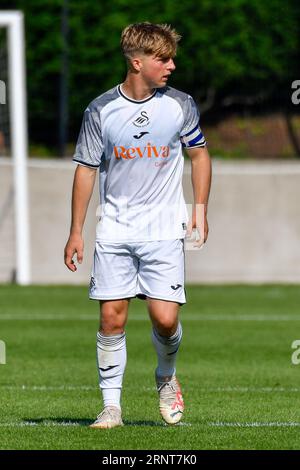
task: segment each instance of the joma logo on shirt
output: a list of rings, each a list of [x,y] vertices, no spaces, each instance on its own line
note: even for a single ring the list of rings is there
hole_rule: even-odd
[[[127,148],[123,146],[114,146],[114,154],[117,159],[123,158],[124,159],[133,159],[137,157],[141,158],[145,157],[149,158],[154,157],[158,158],[159,156],[164,158],[169,156],[170,150],[170,146],[160,146],[158,147],[149,143],[144,147],[131,147]]]

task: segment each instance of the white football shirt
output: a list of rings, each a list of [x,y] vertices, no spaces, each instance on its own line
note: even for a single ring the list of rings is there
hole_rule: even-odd
[[[149,241],[184,238],[188,216],[182,189],[182,177],[184,162],[182,147],[191,148],[205,146],[206,142],[199,124],[200,114],[192,97],[171,87],[158,89],[146,99],[137,101],[126,96],[119,85],[94,99],[89,105],[85,112],[73,160],[78,164],[100,169],[100,217],[97,227],[96,241],[112,242]]]

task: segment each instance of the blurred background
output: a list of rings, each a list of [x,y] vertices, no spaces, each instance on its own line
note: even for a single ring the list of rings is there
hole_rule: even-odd
[[[203,128],[213,162],[213,180],[209,210],[210,236],[203,251],[187,253],[187,282],[300,282],[299,218],[300,182],[300,117],[296,81],[300,79],[299,63],[300,39],[300,3],[296,0],[272,0],[268,2],[257,0],[210,0],[194,1],[164,0],[160,2],[113,0],[34,0],[0,1],[0,11],[16,9],[24,12],[25,36],[26,91],[28,120],[28,181],[30,245],[27,254],[30,260],[30,283],[87,283],[89,279],[97,217],[98,194],[95,190],[85,228],[86,254],[85,261],[76,274],[69,273],[63,264],[63,250],[69,232],[72,180],[75,167],[71,161],[84,110],[92,99],[124,80],[126,69],[119,45],[122,28],[130,23],[144,21],[171,24],[182,36],[176,60],[177,69],[168,84],[191,94],[199,105]],[[17,278],[15,209],[14,204],[15,186],[11,153],[11,131],[8,90],[6,104],[0,104],[0,247],[0,282],[14,282]],[[5,28],[0,28],[0,78],[9,88],[7,33]],[[189,162],[187,158],[183,184],[187,203],[192,203]]]

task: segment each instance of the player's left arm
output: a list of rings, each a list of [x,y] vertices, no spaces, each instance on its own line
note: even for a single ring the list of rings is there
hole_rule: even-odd
[[[192,216],[191,220],[189,222],[186,236],[190,237],[194,228],[198,230],[200,238],[195,244],[200,248],[205,243],[208,237],[208,233],[209,229],[207,219],[208,203],[211,184],[212,169],[211,166],[211,160],[206,146],[200,146],[202,147],[186,148],[186,152],[191,160],[191,175],[193,190],[194,200]]]

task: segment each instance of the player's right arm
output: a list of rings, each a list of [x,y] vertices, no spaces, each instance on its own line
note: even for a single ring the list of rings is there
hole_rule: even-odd
[[[75,252],[77,255],[77,260],[80,265],[82,263],[83,257],[84,244],[82,234],[83,227],[90,199],[93,191],[97,169],[92,168],[82,165],[78,165],[75,172],[73,184],[72,197],[72,217],[69,238],[65,247],[64,254],[64,261],[69,270],[75,272],[77,268],[73,259]]]

